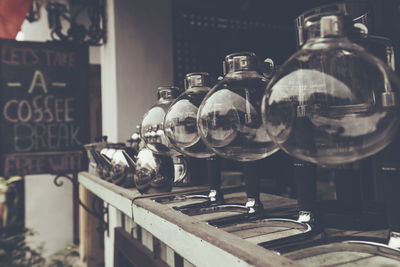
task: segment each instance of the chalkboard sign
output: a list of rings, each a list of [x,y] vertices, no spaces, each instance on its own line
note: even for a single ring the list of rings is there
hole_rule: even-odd
[[[89,142],[88,92],[88,46],[55,42],[42,43],[36,42],[19,42],[12,40],[0,40],[0,110],[1,114],[0,123],[0,135],[1,166],[3,175],[50,173],[70,172],[79,171],[81,167],[80,161],[82,157],[82,145]]]

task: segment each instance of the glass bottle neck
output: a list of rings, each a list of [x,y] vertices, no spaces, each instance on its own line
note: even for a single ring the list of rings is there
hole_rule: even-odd
[[[171,101],[175,99],[176,99],[179,94],[180,93],[176,90],[169,90],[165,89],[167,90],[159,90],[157,94],[158,103],[164,102]]]
[[[304,29],[306,33],[305,43],[309,42],[310,40],[314,41],[318,39],[319,40],[334,38],[341,38],[350,36],[354,30],[352,24],[350,24],[349,18],[343,16],[333,15],[325,15],[325,16],[314,18],[306,21]]]
[[[230,72],[224,76],[233,79],[237,79],[254,78],[259,78],[263,76],[255,70],[247,70],[243,71],[240,71]]]
[[[199,87],[210,87],[211,84],[209,75],[208,73],[200,72],[198,73],[193,73],[187,74],[184,80],[185,86],[185,90],[194,89],[192,88]]]
[[[257,71],[258,67],[258,63],[257,58],[255,54],[251,52],[238,52],[240,53],[236,53],[228,55],[223,62],[223,71],[224,75],[225,75],[236,72],[249,71]]]
[[[171,103],[177,98],[159,98],[157,102],[157,104],[162,104]]]

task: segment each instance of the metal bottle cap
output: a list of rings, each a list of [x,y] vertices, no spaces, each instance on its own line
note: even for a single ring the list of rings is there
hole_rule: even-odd
[[[186,74],[185,81],[184,79],[185,89],[186,89],[194,87],[210,87],[211,85],[210,77],[209,73],[203,72],[196,72],[194,73],[190,73]]]
[[[313,19],[318,18],[324,15],[330,15],[339,14],[346,15],[348,14],[347,9],[347,5],[344,3],[337,3],[331,4],[316,7],[305,12],[299,15],[295,20],[296,35],[297,43],[298,47],[301,47],[305,42],[307,38],[306,34],[307,34],[305,23],[308,23],[307,27],[310,27],[311,24],[319,24],[319,21],[312,23]],[[317,27],[319,25],[314,25]]]
[[[228,73],[230,73],[238,71],[254,71],[258,69],[257,58],[254,52],[239,52],[237,53],[233,53],[226,56],[224,61],[223,64],[223,71],[225,76]]]
[[[396,106],[397,102],[396,101],[396,96],[395,92],[391,91],[386,91],[382,93],[382,106],[385,107],[392,107]]]
[[[321,17],[320,22],[320,37],[340,36],[344,34],[344,22],[343,17],[336,15],[328,15],[330,16],[325,16]]]
[[[180,90],[178,87],[172,86],[162,86],[157,88],[157,98],[158,100],[163,99],[174,99],[180,94]]]

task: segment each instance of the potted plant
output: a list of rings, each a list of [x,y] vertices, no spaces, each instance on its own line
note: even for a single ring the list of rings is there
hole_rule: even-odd
[[[22,176],[13,176],[7,179],[4,179],[6,178],[0,176],[0,228],[6,228],[9,221],[9,223],[11,223],[16,219],[15,216],[10,217],[9,211],[9,207],[12,206],[18,206],[19,198],[18,193],[17,195],[15,183],[18,181],[22,180]],[[12,199],[10,196],[11,193],[14,197]]]

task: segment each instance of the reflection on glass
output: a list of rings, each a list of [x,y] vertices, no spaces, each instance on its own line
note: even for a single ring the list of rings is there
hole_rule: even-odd
[[[264,76],[258,73],[258,63],[255,54],[250,52],[242,52],[228,55],[225,60],[225,67],[226,75],[207,95],[200,106],[198,116],[198,124],[199,132],[205,143],[209,146],[219,155],[226,158],[241,161],[252,161],[264,158],[275,152],[279,149],[272,141],[266,133],[262,122],[261,113],[261,101],[267,82]]]
[[[164,127],[166,135],[176,150],[186,155],[198,158],[207,158],[216,154],[209,148],[208,148],[200,138],[197,127],[197,118],[198,108],[205,96],[210,91],[209,82],[209,73],[190,73],[186,75],[185,82],[187,85],[186,91],[179,96],[171,105],[165,116]]]
[[[152,151],[157,154],[176,154],[175,150],[171,149],[171,145],[164,133],[164,118],[167,110],[179,93],[179,88],[175,87],[158,87],[158,100],[156,104],[144,115],[141,126],[141,135],[148,148]]]
[[[267,131],[272,138],[284,151],[297,158],[315,163],[330,165],[355,161],[371,155],[379,151],[391,142],[398,127],[398,79],[384,62],[380,60],[349,40],[340,26],[343,18],[338,15],[312,17],[310,23],[305,22],[305,29],[309,25],[313,25],[312,34],[317,24],[320,31],[316,38],[309,38],[303,47],[284,63],[280,71],[274,77],[268,87],[262,103],[263,109],[263,118]],[[340,25],[336,28],[328,27],[333,25]]]
[[[172,160],[169,156],[165,155],[157,155],[153,153],[150,149],[146,148],[142,148],[139,152],[137,156],[137,160],[135,166],[135,170],[134,179],[137,189],[142,193],[154,193],[167,192],[171,191],[174,179],[174,166]]]

